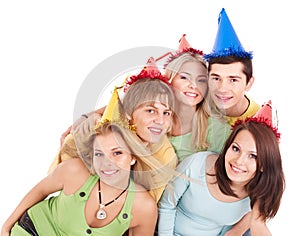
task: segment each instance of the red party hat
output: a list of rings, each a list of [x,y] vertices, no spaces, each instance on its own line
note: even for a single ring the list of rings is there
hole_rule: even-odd
[[[179,41],[180,45],[179,43],[178,51],[181,52],[182,52],[187,49],[191,48],[191,46],[188,41],[187,41],[185,37],[186,35],[187,34],[183,34],[183,35]]]
[[[262,106],[253,117],[250,117],[246,118],[244,122],[246,122],[252,121],[266,124],[268,126],[272,129],[276,136],[279,141],[280,135],[280,134],[278,131],[278,125],[277,114],[276,109],[274,112],[273,110],[272,103],[270,99],[269,101],[263,104]],[[241,123],[244,121],[239,120],[231,127],[234,127],[240,123]]]
[[[154,58],[152,57],[150,57],[147,62],[147,64],[146,64],[138,75],[133,75],[126,79],[124,86],[124,92],[126,92],[130,85],[137,81],[138,80],[148,78],[155,79],[159,79],[168,84],[169,84],[168,79],[164,76],[161,73],[157,66]]]
[[[269,121],[271,126],[274,126],[273,121],[272,104],[271,100],[269,100],[269,101],[263,104],[262,106],[253,117],[256,118],[263,118],[268,121]],[[276,125],[277,127],[277,124]]]
[[[179,46],[177,51],[171,54],[167,60],[167,64],[166,62],[165,67],[172,61],[180,56],[185,53],[190,53],[191,55],[198,54],[203,57],[204,55],[203,51],[201,50],[196,49],[192,48],[190,44],[189,43],[186,38],[186,34],[183,34],[183,35],[179,41]]]

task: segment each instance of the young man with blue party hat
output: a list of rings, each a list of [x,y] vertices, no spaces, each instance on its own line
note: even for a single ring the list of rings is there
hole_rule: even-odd
[[[218,29],[214,45],[211,53],[204,55],[204,59],[208,62],[208,84],[209,90],[207,98],[211,107],[211,120],[220,120],[223,125],[208,127],[215,132],[209,131],[214,135],[210,138],[213,140],[222,136],[225,141],[228,136],[228,126],[232,125],[238,120],[244,120],[248,117],[253,117],[260,108],[260,105],[253,100],[246,94],[251,88],[254,82],[252,60],[253,56],[251,51],[246,51],[242,45],[230,21],[224,8],[220,12],[218,19]],[[250,213],[234,226],[230,227],[232,233],[240,235],[246,231],[244,235],[249,235],[249,221],[251,214]],[[209,124],[214,124],[218,122],[212,122]],[[209,150],[213,149],[215,147],[210,147]]]
[[[208,63],[209,85],[209,98],[213,108],[212,110],[224,118],[229,124],[233,124],[238,119],[244,119],[247,117],[252,116],[259,110],[260,106],[245,94],[251,89],[254,82],[252,63],[252,52],[247,52],[243,47],[228,17],[224,8],[223,8],[220,13],[218,20],[218,29],[217,34],[212,52],[204,56]]]

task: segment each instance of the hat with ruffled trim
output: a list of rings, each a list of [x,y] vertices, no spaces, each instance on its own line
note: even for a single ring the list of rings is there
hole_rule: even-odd
[[[232,127],[234,127],[239,124],[245,122],[245,123],[250,122],[256,122],[263,123],[271,128],[273,131],[278,140],[279,140],[281,135],[280,134],[278,131],[278,121],[277,116],[276,109],[273,111],[272,103],[270,99],[269,101],[263,104],[262,106],[253,117],[247,117],[243,122],[242,120],[238,120],[234,123]]]
[[[152,57],[150,57],[147,62],[147,64],[146,64],[138,75],[134,75],[127,78],[124,85],[124,92],[126,92],[130,85],[137,81],[138,80],[148,78],[161,80],[166,83],[169,84],[168,79],[164,76],[161,73],[156,64],[156,62],[154,58]]]
[[[209,54],[205,54],[204,57],[205,60],[208,61],[213,58],[232,56],[235,56],[243,58],[247,58],[252,59],[252,52],[246,52],[238,38],[236,33],[226,13],[224,8],[222,8],[218,18],[218,29],[217,34],[213,48],[212,52]]]
[[[118,89],[123,88],[121,87],[115,87],[113,91],[112,95],[107,105],[99,123],[96,125],[95,129],[97,129],[97,127],[103,123],[108,122],[124,123],[123,127],[124,126],[127,126],[129,125],[125,120],[122,115],[123,114],[121,110],[121,102],[119,96]]]
[[[176,58],[177,58],[183,54],[186,53],[194,54],[198,54],[203,57],[204,55],[203,51],[201,50],[195,49],[191,47],[191,46],[185,37],[186,37],[186,34],[183,34],[183,35],[179,41],[179,46],[177,51],[173,53],[168,53],[171,54],[167,60],[165,67],[172,61]],[[157,58],[156,60],[158,60]]]

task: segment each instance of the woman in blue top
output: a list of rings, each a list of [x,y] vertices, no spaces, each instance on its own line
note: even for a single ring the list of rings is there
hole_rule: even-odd
[[[285,184],[278,141],[279,135],[275,129],[268,125],[271,123],[263,118],[248,118],[244,121],[240,121],[235,125],[231,134],[227,140],[223,150],[219,156],[209,151],[196,153],[182,161],[176,169],[183,174],[174,178],[167,186],[159,203],[159,216],[158,231],[160,236],[170,235],[196,235],[224,235],[230,226],[236,223],[248,212],[252,209],[251,213],[247,215],[252,236],[271,235],[265,223],[267,219],[274,217],[278,211]]]

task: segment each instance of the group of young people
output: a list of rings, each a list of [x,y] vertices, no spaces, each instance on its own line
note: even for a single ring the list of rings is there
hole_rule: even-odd
[[[151,56],[141,72],[126,79],[124,84],[114,89],[112,97],[107,106],[83,115],[63,135],[63,140],[59,152],[50,166],[48,175],[42,180],[27,194],[2,226],[1,236],[18,235],[191,235],[272,235],[265,222],[275,216],[279,208],[285,185],[279,146],[280,135],[271,117],[272,109],[270,102],[261,107],[247,95],[254,81],[252,69],[252,54],[243,49],[224,9],[222,9],[219,18],[219,28],[212,53],[206,54],[191,47],[183,34],[177,51],[171,53],[162,72],[156,65],[156,60]],[[225,39],[220,35],[224,33],[231,36]],[[121,100],[119,96],[121,90],[124,94]]]

